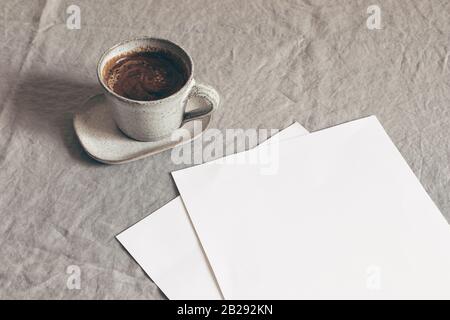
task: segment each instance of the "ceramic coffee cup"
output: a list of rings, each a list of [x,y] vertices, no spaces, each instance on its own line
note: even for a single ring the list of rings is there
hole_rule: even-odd
[[[196,84],[193,76],[194,66],[192,59],[187,52],[177,45],[167,40],[154,38],[138,38],[117,44],[105,52],[100,59],[97,68],[97,75],[100,83],[106,92],[105,96],[111,106],[113,118],[120,130],[128,136],[136,140],[145,141],[156,141],[167,137],[186,122],[207,116],[217,109],[219,105],[219,96],[216,90],[206,85]],[[128,53],[146,50],[168,52],[179,60],[187,72],[187,81],[181,89],[169,96],[158,100],[145,101],[133,100],[119,95],[109,88],[104,79],[105,67],[110,60]],[[208,106],[185,112],[187,101],[194,97],[198,97],[206,100]]]

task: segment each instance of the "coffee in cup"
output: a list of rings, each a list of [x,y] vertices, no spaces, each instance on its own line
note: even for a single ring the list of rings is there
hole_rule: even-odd
[[[169,96],[181,89],[188,79],[187,72],[180,61],[168,52],[143,50],[135,52],[127,53],[110,60],[105,67],[103,77],[105,82],[109,88],[119,95],[130,99],[142,101],[158,100]]]
[[[217,109],[219,104],[219,96],[215,89],[203,84],[196,84],[194,77],[194,65],[192,59],[184,49],[170,41],[156,38],[138,38],[120,43],[107,50],[101,57],[97,67],[97,75],[100,83],[104,89],[106,100],[110,103],[113,118],[118,128],[129,137],[141,141],[156,141],[169,137],[172,133],[186,122],[207,116]],[[207,102],[207,107],[203,106],[191,111],[185,111],[188,100],[195,97],[202,99]]]

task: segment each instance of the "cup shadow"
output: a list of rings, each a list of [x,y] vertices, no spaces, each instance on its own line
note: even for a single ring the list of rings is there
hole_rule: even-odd
[[[79,142],[73,127],[73,118],[75,113],[82,111],[84,104],[91,96],[101,93],[101,87],[94,81],[82,81],[74,79],[70,79],[65,76],[31,75],[21,82],[18,87],[14,96],[14,104],[19,110],[21,119],[26,125],[24,129],[37,134],[62,140],[71,157],[86,164],[99,166],[103,165],[90,157],[84,150]]]

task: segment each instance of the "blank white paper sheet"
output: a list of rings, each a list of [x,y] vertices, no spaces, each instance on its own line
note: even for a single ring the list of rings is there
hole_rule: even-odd
[[[169,299],[223,299],[221,293],[190,221],[181,198],[177,197],[139,222],[122,232],[116,237],[120,242],[148,275],[153,280]],[[304,135],[308,133],[299,123],[294,124],[278,133],[275,137],[281,140]],[[236,154],[232,154],[227,157],[211,161],[217,163],[227,160],[233,160]],[[255,150],[275,139],[270,138],[252,150]]]
[[[271,174],[262,174],[261,168],[253,163],[222,164],[213,162],[174,172],[173,177],[224,297],[230,299],[429,299],[450,298],[450,227],[375,117],[368,117],[279,143],[278,157],[270,157],[277,170]]]

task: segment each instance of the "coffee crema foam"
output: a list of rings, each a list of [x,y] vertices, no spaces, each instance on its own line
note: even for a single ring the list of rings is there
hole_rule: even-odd
[[[126,53],[109,61],[104,68],[103,75],[104,81],[109,88],[117,94],[126,98],[134,100],[145,101],[158,100],[170,96],[182,88],[187,80],[187,73],[179,61],[167,53],[162,51],[141,51]]]

